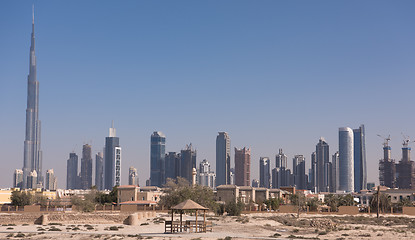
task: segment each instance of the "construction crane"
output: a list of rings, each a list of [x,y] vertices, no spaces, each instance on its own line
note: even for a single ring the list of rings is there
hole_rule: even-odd
[[[389,146],[389,142],[391,139],[389,134],[387,138],[386,138],[381,135],[377,134],[377,136],[382,138],[384,141],[383,145],[384,147],[388,147]]]
[[[411,141],[409,136],[402,133],[401,133],[404,139],[403,142],[403,147],[408,147],[410,143],[415,142],[415,141]]]

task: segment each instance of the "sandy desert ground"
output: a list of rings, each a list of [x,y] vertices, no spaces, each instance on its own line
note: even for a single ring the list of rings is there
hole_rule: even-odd
[[[415,218],[410,216],[399,216],[385,215],[378,219],[374,216],[322,215],[317,215],[302,214],[299,219],[295,214],[261,213],[249,214],[238,217],[222,216],[209,216],[208,220],[213,221],[213,231],[205,233],[196,233],[164,234],[164,219],[170,219],[169,215],[165,213],[159,213],[153,218],[139,219],[139,225],[133,226],[122,224],[129,215],[116,213],[73,213],[49,214],[49,225],[35,225],[32,220],[37,218],[41,214],[6,214],[2,213],[0,217],[0,239],[132,239],[243,239],[378,239],[415,239]],[[193,219],[192,215],[184,218]]]

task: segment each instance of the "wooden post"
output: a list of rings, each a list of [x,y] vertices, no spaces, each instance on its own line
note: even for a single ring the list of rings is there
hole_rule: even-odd
[[[379,205],[380,193],[380,186],[378,186],[377,191],[377,218],[379,218],[379,207],[380,203]]]
[[[180,211],[180,232],[182,232],[182,215],[183,211],[181,209]]]
[[[112,205],[111,211],[114,211],[114,205]]]
[[[196,218],[196,222],[195,231],[197,234],[198,230],[198,220],[197,222],[198,218],[198,210],[196,210],[196,215],[195,213]]]
[[[173,227],[174,215],[174,211],[172,208],[171,212],[172,210],[171,217],[171,232],[173,232]]]
[[[103,206],[103,211],[105,211],[105,203]]]
[[[206,210],[202,210],[204,211],[204,215],[203,218],[204,216],[203,221],[203,228],[205,233],[206,231]]]

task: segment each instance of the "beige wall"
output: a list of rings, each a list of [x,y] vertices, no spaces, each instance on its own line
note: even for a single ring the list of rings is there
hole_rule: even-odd
[[[403,207],[403,214],[410,215],[415,215],[415,207]]]
[[[24,212],[40,212],[40,205],[26,205],[28,206],[24,206]]]
[[[289,205],[281,205],[279,208],[279,212],[282,213],[296,213],[297,211],[297,206]]]
[[[121,205],[120,211],[123,212],[133,212],[137,211],[137,205]]]
[[[235,201],[236,202],[239,197],[239,192],[237,188],[227,188],[225,189],[217,189],[217,200],[220,201],[227,202],[231,201]]]
[[[121,188],[123,189],[118,189],[118,203],[122,202],[131,201],[137,201],[137,188]]]
[[[349,215],[359,214],[359,211],[357,206],[340,206],[339,209],[338,214],[351,214]]]

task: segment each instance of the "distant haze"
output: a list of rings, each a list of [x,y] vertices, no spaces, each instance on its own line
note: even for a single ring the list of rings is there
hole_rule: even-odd
[[[37,76],[40,86],[39,118],[42,122],[43,176],[47,169],[53,168],[58,179],[58,188],[66,188],[66,161],[73,150],[81,157],[82,144],[91,143],[93,154],[102,151],[112,119],[122,148],[122,184],[128,184],[128,168],[133,165],[138,170],[140,185],[144,185],[150,170],[150,137],[153,131],[162,131],[166,136],[166,151],[179,151],[190,143],[197,149],[197,163],[206,158],[215,170],[215,143],[217,132],[226,131],[230,134],[232,154],[231,161],[234,165],[234,147],[251,147],[252,179],[259,179],[259,157],[271,157],[271,167],[275,167],[275,156],[281,147],[288,156],[288,165],[291,169],[294,154],[304,154],[307,170],[310,166],[310,156],[321,136],[325,138],[332,154],[338,150],[338,127],[356,128],[365,123],[368,172],[368,182],[378,182],[378,162],[382,155],[382,139],[376,135],[391,135],[392,157],[399,161],[401,157],[402,133],[415,138],[414,92],[415,88],[415,27],[415,1],[132,1],[73,1],[69,2],[35,1]],[[25,134],[25,117],[30,38],[32,18],[32,1],[0,1],[0,43],[1,49],[0,70],[0,142],[0,187],[11,187],[13,171],[23,166],[23,145]]]

